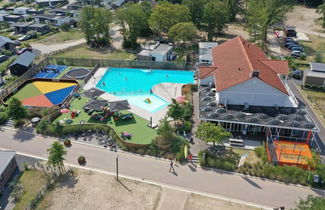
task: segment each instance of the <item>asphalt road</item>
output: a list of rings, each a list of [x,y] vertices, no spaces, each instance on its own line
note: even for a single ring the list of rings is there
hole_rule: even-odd
[[[312,189],[282,184],[257,178],[252,178],[231,173],[225,173],[214,170],[206,170],[197,166],[183,165],[178,165],[175,169],[175,173],[169,173],[169,161],[145,157],[129,153],[121,152],[114,152],[104,149],[76,143],[73,143],[72,147],[67,149],[66,163],[77,165],[77,158],[81,155],[85,155],[87,162],[87,167],[111,172],[115,172],[115,165],[116,157],[119,156],[119,173],[131,177],[166,185],[179,187],[185,189],[237,199],[248,202],[255,203],[270,207],[275,207],[284,206],[290,208],[294,207],[296,202],[310,194],[316,195],[323,193]],[[45,137],[33,134],[6,130],[0,131],[0,148],[15,150],[19,152],[39,157],[46,158],[48,155],[46,150],[55,139],[50,137]]]

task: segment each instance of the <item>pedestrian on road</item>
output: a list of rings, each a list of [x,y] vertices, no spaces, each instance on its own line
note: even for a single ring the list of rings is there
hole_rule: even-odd
[[[188,158],[189,161],[192,165],[193,161],[192,162],[193,155],[190,153],[189,153]]]
[[[174,174],[175,172],[174,167],[174,163],[171,159],[170,161],[170,165],[169,172],[173,171]]]

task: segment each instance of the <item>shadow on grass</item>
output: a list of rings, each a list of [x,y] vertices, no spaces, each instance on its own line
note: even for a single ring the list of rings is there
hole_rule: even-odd
[[[59,187],[61,187],[74,188],[77,183],[78,183],[78,179],[76,179],[76,177],[72,175],[67,173],[67,174],[62,175],[61,179],[60,177],[60,182]]]
[[[113,122],[115,122],[115,126],[117,127],[119,126],[123,126],[132,124],[136,124],[137,122],[135,119],[133,114],[131,114],[133,118],[131,119],[125,120],[119,119],[115,121]]]

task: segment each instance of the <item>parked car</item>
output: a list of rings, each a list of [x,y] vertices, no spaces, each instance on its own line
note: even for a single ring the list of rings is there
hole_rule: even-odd
[[[8,60],[9,56],[5,55],[0,55],[0,63],[4,62],[4,61]]]
[[[292,43],[285,43],[284,47],[289,48],[289,46],[300,46],[298,44]]]
[[[300,45],[293,44],[286,47],[290,50],[295,47],[300,47]]]
[[[292,51],[291,54],[292,57],[300,57],[305,55],[303,52],[299,51]]]
[[[293,47],[289,50],[294,51],[299,51],[304,52],[304,51],[303,47],[299,46],[297,47]]]
[[[288,40],[284,43],[294,43],[298,44],[298,42],[294,40]]]
[[[23,48],[18,50],[17,49],[16,54],[19,55],[27,51],[28,51],[32,52],[32,48]]]
[[[296,70],[292,73],[292,77],[297,80],[301,80],[303,75],[303,72],[300,70]]]
[[[19,41],[25,41],[33,38],[32,37],[32,36],[28,34],[26,35],[24,35],[18,38]]]
[[[291,37],[286,37],[285,40],[285,42],[291,41],[295,41],[295,39]]]

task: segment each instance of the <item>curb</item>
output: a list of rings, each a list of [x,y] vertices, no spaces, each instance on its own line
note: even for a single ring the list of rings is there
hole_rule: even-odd
[[[221,173],[236,175],[243,177],[253,178],[258,179],[263,181],[267,181],[275,183],[283,184],[289,186],[300,187],[300,188],[316,190],[325,194],[325,190],[311,187],[305,186],[298,184],[287,183],[280,181],[251,175],[240,173],[232,171],[228,171],[220,169],[209,167],[201,166],[198,162],[197,167],[202,169],[205,170],[209,170]],[[139,157],[143,157],[151,159],[160,160],[160,161],[169,162],[170,160],[168,159],[155,157],[147,155],[142,155],[134,153],[121,150],[117,150],[117,152],[120,152],[125,154],[134,155]],[[82,145],[88,146],[105,150],[112,152],[114,152],[108,149],[101,146],[91,144],[73,140],[71,140],[71,142]],[[31,134],[31,132],[25,131],[19,131],[18,129],[3,127],[1,127],[7,130],[23,132],[30,134]],[[43,135],[33,133],[32,134],[40,136],[42,136]],[[46,159],[38,157],[37,158],[46,160]],[[33,157],[32,155],[27,155],[25,156],[29,156]],[[182,164],[180,163],[178,162],[178,164]],[[61,141],[60,139],[57,140]],[[54,138],[56,137],[51,137]]]
[[[162,188],[166,188],[174,190],[182,191],[183,192],[197,194],[199,195],[208,197],[221,200],[232,203],[235,203],[257,208],[262,209],[272,210],[274,208],[269,206],[268,206],[251,202],[238,199],[224,196],[221,195],[208,193],[200,191],[195,191],[188,188],[170,185],[159,182],[148,180],[144,180],[146,179],[126,175],[122,174],[119,174],[119,177],[126,179],[133,180],[144,183],[158,186]],[[66,162],[65,164],[66,166],[80,169],[85,170],[92,171],[112,176],[116,176],[116,173],[95,168],[92,168],[78,165],[72,164]],[[17,152],[17,154],[25,156],[27,156],[45,161],[49,159],[25,153]]]

